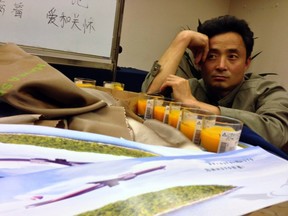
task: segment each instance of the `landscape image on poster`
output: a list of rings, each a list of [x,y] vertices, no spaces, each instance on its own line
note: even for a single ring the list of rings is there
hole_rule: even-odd
[[[145,157],[149,157],[158,156],[157,154],[142,150],[119,146],[106,144],[97,142],[93,142],[81,140],[72,139],[63,137],[49,136],[45,135],[25,134],[1,133],[0,134],[0,142],[4,143],[19,144],[31,145],[52,148],[69,150],[81,152],[89,152],[105,154],[113,155],[118,156],[125,156],[138,158]]]
[[[114,215],[123,216],[138,215],[145,216],[160,215],[181,208],[181,207],[191,205],[199,202],[222,194],[236,188],[232,186],[210,185],[193,185],[191,186],[180,186],[167,189],[155,192],[152,192],[129,198],[129,199],[116,202],[105,206],[99,209],[92,211],[86,212],[79,215],[84,216],[100,215],[105,216]]]

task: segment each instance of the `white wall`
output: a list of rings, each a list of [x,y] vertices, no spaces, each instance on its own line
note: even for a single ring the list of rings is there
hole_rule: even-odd
[[[198,18],[203,21],[209,18],[224,14],[227,14],[230,0],[125,0],[125,4],[120,45],[123,47],[123,52],[119,55],[118,62],[118,66],[131,67],[149,71],[153,62],[159,58],[177,33],[184,27],[188,26],[192,29],[196,28],[198,24]]]
[[[124,67],[131,67],[148,71],[154,61],[159,58],[177,33],[184,27],[188,26],[192,29],[196,29],[198,22],[198,18],[203,21],[207,19],[228,13],[247,20],[255,34],[258,38],[255,42],[254,52],[263,51],[253,62],[249,70],[256,73],[269,72],[275,72],[281,76],[273,78],[281,83],[288,89],[288,75],[286,67],[286,61],[288,64],[288,0],[282,0],[200,0],[126,0],[122,27],[121,44],[123,51],[119,56],[118,65]]]

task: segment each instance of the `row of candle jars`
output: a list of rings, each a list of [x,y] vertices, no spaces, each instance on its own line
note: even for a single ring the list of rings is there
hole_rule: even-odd
[[[171,126],[181,131],[188,139],[205,150],[218,153],[234,150],[238,144],[242,129],[243,123],[236,119],[224,116],[216,115],[206,110],[198,108],[186,106],[179,102],[165,100],[162,96],[149,95],[145,94],[140,94],[137,103],[137,114],[145,119],[155,119]]]

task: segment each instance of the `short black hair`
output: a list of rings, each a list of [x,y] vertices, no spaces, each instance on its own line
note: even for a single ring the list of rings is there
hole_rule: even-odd
[[[245,20],[236,18],[235,16],[227,15],[223,15],[225,16],[221,16],[214,18],[208,20],[203,23],[202,24],[199,20],[199,24],[197,28],[197,31],[204,34],[208,36],[208,38],[211,38],[216,35],[229,32],[234,32],[239,34],[242,38],[246,48],[246,58],[250,57],[253,50],[254,42],[254,34],[251,30],[248,24]]]

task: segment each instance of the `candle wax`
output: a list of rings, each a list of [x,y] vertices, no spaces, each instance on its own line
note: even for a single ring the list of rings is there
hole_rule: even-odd
[[[196,125],[196,121],[194,120],[185,120],[187,121],[182,121],[180,125],[180,130],[185,136],[191,140],[193,140],[194,133]]]
[[[216,126],[212,126],[212,127],[202,129],[201,134],[201,146],[208,151],[212,152],[216,152],[218,151],[218,147],[220,140],[222,131],[235,131],[233,128],[229,127]]]
[[[163,121],[165,111],[165,107],[163,106],[156,106],[154,107],[153,118],[158,120],[160,121]]]

